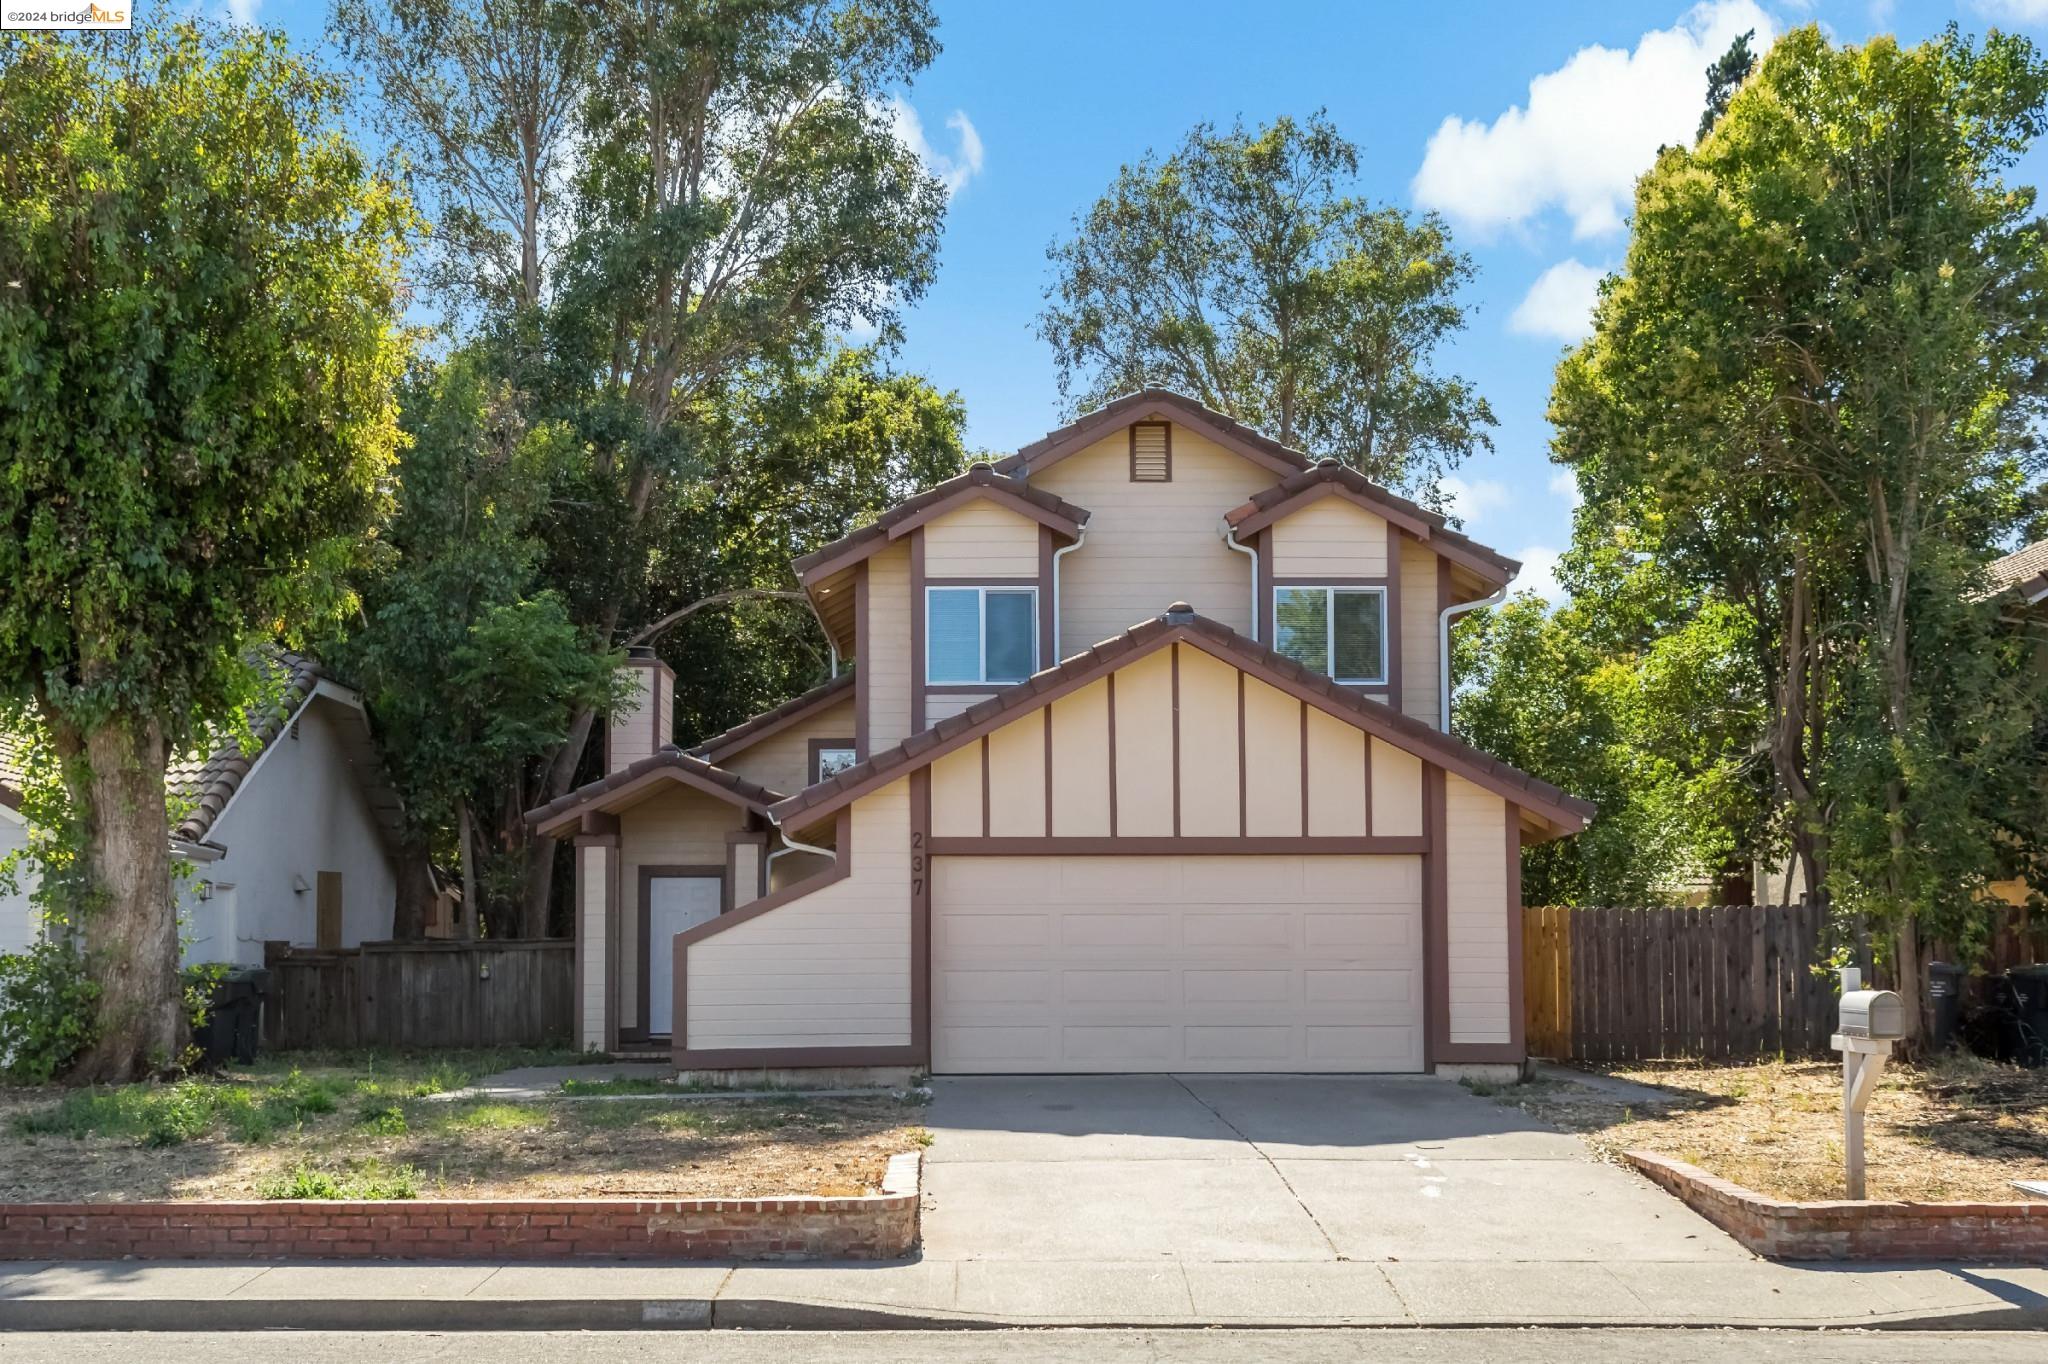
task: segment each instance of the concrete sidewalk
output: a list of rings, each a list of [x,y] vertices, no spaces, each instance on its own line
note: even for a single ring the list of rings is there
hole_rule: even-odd
[[[2048,1329],[2048,1269],[1969,1267],[1793,1267],[1763,1262],[1268,1263],[921,1261],[881,1265],[469,1265],[358,1263],[248,1265],[111,1262],[0,1266],[0,1330],[412,1330],[700,1328],[948,1328],[982,1326],[1463,1327],[1497,1325],[1689,1327]]]

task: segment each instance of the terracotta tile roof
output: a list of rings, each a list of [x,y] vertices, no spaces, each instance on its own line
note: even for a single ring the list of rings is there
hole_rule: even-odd
[[[1581,827],[1596,813],[1596,807],[1389,706],[1365,696],[1177,603],[1173,608],[934,725],[775,805],[768,814],[785,828],[798,818],[832,810],[939,756],[941,747],[986,731],[1066,691],[1176,641],[1187,641],[1299,694],[1313,695],[1359,717],[1363,727],[1565,825]]]
[[[1117,425],[1141,412],[1162,407],[1177,410],[1275,463],[1294,469],[1308,469],[1315,462],[1307,455],[1270,438],[1188,396],[1169,389],[1150,387],[1119,397],[1019,449],[993,466],[1000,475],[1031,468],[1040,456]]]
[[[241,733],[217,732],[199,747],[170,759],[166,771],[166,793],[186,806],[186,813],[171,830],[173,840],[195,844],[203,842],[262,754],[283,731],[326,675],[314,659],[279,648],[265,647],[254,658],[273,694],[249,716],[250,746],[245,753]],[[365,720],[343,736],[344,746],[382,832],[393,840],[402,834],[402,807],[383,776]],[[0,734],[0,802],[19,807],[26,743],[16,736]]]
[[[1336,461],[1324,461],[1253,495],[1249,500],[1224,515],[1233,528],[1257,518],[1263,521],[1268,515],[1310,495],[1325,485],[1335,486],[1390,513],[1394,519],[1420,524],[1427,528],[1427,539],[1451,545],[1497,570],[1505,581],[1519,572],[1522,564],[1449,528],[1443,516],[1399,496]]]
[[[1989,590],[1985,595],[1994,596],[2010,591],[2019,591],[2031,603],[2048,594],[2048,540],[2035,542],[1993,561],[1986,569]]]
[[[748,746],[760,738],[853,695],[855,678],[849,671],[720,733],[711,736],[685,750],[689,754],[711,762],[713,755],[724,755]]]
[[[836,541],[795,559],[791,564],[800,581],[822,565],[835,564],[862,550],[872,552],[888,542],[890,530],[961,494],[975,491],[1009,501],[1020,510],[1044,514],[1075,528],[1087,523],[1089,512],[1049,492],[1032,488],[1018,480],[1006,477],[987,464],[979,462],[965,472],[914,495],[882,514],[877,520]]]
[[[652,754],[526,813],[524,817],[533,826],[552,825],[597,803],[621,789],[659,773],[669,773],[688,785],[762,813],[785,798],[783,794],[759,785],[669,744]]]

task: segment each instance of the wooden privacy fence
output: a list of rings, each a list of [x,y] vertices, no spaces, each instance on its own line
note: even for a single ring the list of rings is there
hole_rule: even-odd
[[[1622,1061],[1668,1057],[1748,1058],[1826,1054],[1837,1017],[1835,978],[1811,969],[1822,960],[1823,911],[1814,904],[1787,907],[1741,906],[1645,908],[1528,907],[1524,911],[1525,1024],[1529,1054],[1559,1059]]]
[[[265,961],[273,980],[264,1018],[264,1044],[276,1048],[331,1047],[479,1047],[566,1043],[571,1034],[574,945],[567,940],[508,940],[470,942],[366,943],[355,949],[319,950],[266,943]]]

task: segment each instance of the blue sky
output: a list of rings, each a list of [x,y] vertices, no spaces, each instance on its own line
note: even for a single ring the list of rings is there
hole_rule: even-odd
[[[944,54],[903,98],[899,129],[955,187],[937,287],[908,315],[901,364],[964,396],[974,446],[1008,451],[1060,421],[1051,353],[1032,331],[1047,276],[1045,249],[1131,158],[1172,147],[1195,121],[1261,120],[1323,108],[1362,151],[1360,191],[1377,202],[1443,211],[1478,266],[1470,328],[1443,361],[1475,382],[1499,417],[1495,452],[1461,468],[1454,503],[1473,536],[1527,561],[1523,584],[1541,587],[1570,533],[1571,491],[1547,458],[1546,400],[1556,356],[1580,331],[1598,273],[1623,259],[1630,187],[1661,143],[1690,139],[1699,114],[1706,65],[1734,34],[1755,26],[1762,38],[1813,21],[1844,42],[1886,32],[1917,41],[1955,20],[1974,33],[1994,24],[2048,39],[2048,0],[1925,0],[1921,3],[1713,1],[1701,5],[1575,2],[1407,5],[1176,0],[937,0]],[[317,42],[326,10],[320,0],[231,0],[233,13]],[[2048,157],[2035,155],[2020,178],[2039,183]]]

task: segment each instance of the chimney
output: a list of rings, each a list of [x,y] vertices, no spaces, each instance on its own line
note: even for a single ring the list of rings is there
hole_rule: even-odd
[[[674,673],[650,646],[631,646],[621,670],[627,694],[610,718],[606,749],[606,774],[616,772],[672,743],[673,727]]]

